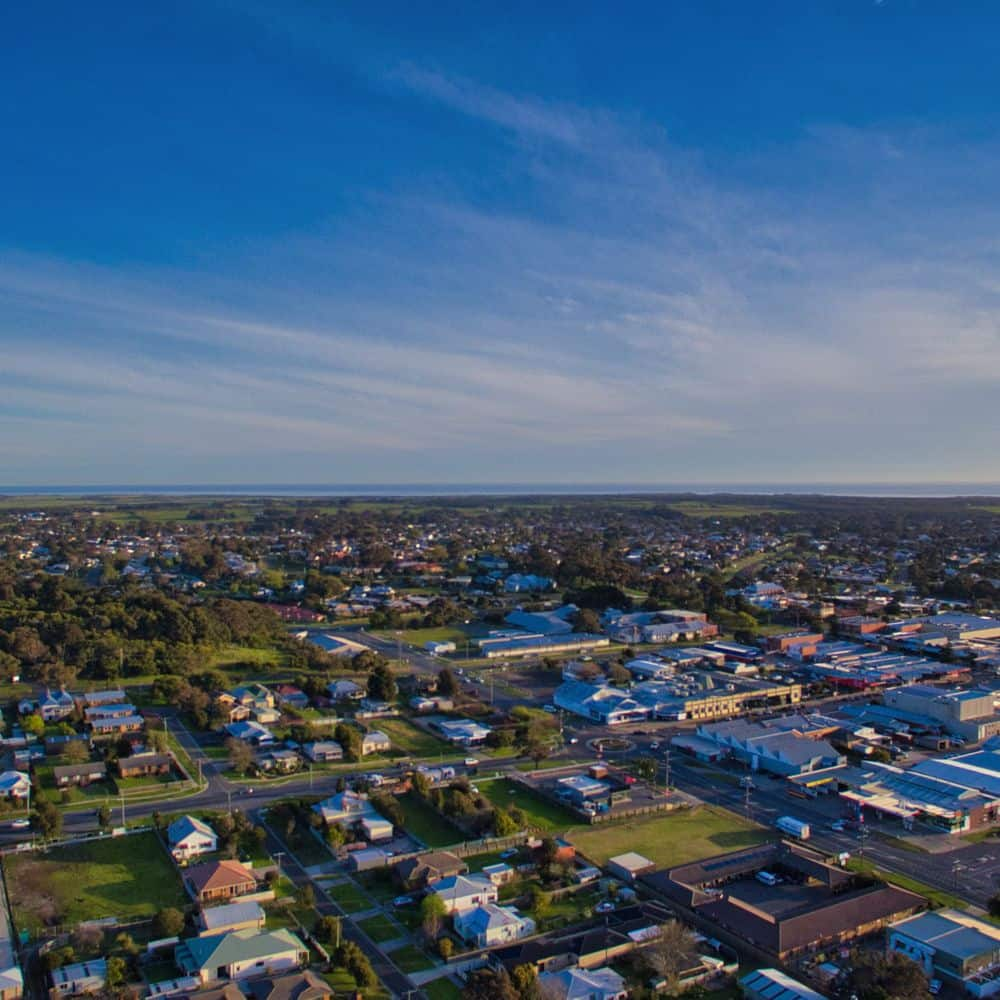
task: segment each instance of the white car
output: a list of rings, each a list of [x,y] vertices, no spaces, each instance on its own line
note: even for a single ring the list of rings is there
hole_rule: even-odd
[[[19,830],[28,829],[30,826],[30,820],[25,818],[13,820],[10,824],[11,829]]]
[[[594,912],[597,913],[604,914],[612,912],[615,910],[615,904],[610,901],[604,901],[597,904],[594,908]]]
[[[576,737],[570,737],[567,742],[572,745],[577,744],[580,740]]]
[[[479,762],[478,758],[469,757],[464,759],[464,765],[467,767],[474,767],[478,766]]]
[[[660,744],[658,741],[654,741],[649,744],[650,750],[657,750],[660,748]]]

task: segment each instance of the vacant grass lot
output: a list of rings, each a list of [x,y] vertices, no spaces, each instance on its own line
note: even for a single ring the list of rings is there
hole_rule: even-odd
[[[403,813],[405,821],[404,825],[407,832],[421,841],[428,847],[435,848],[445,847],[465,840],[466,836],[462,831],[436,812],[433,808],[411,791],[397,798]]]
[[[372,908],[375,904],[368,895],[350,881],[326,887],[327,894],[347,913],[356,913]]]
[[[435,964],[426,954],[414,945],[408,944],[390,953],[390,958],[401,971],[405,973],[420,971],[432,968]]]
[[[359,921],[358,925],[374,942],[379,943],[406,935],[406,931],[385,915],[380,914]]]
[[[143,833],[53,849],[45,854],[24,854],[8,856],[4,863],[17,930],[26,929],[35,937],[47,924],[75,925],[84,921],[116,916],[123,918],[147,916],[166,906],[182,908],[189,902],[176,871],[153,833]]]
[[[248,647],[236,645],[227,645],[210,652],[206,666],[225,669],[245,665],[252,670],[262,670],[284,667],[287,663],[287,655],[283,649]]]
[[[423,990],[431,1000],[461,1000],[462,992],[460,988],[454,983],[450,979],[442,977],[425,984]]]
[[[704,807],[696,810],[687,810],[624,823],[575,828],[568,837],[583,854],[602,865],[611,857],[629,851],[635,851],[662,866],[671,866],[741,849],[772,838],[769,830],[746,821],[734,813],[715,807]]]
[[[524,786],[505,778],[478,782],[481,793],[497,806],[504,808],[516,806],[525,812],[530,826],[544,831],[561,832],[580,821],[573,813],[542,798]]]
[[[434,757],[455,752],[450,744],[421,729],[410,721],[400,718],[386,718],[372,721],[372,728],[382,731],[391,739],[394,747],[416,757]]]

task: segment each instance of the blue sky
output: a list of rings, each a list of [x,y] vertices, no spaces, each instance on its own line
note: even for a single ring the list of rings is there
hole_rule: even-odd
[[[992,3],[865,2],[683,3],[642,5],[199,3],[61,5],[7,11],[0,74],[0,482],[15,484],[318,482],[879,482],[1000,480],[1000,130],[1000,15]]]

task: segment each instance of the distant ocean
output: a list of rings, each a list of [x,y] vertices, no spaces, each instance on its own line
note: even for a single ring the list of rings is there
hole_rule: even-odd
[[[1000,483],[921,483],[901,484],[857,483],[617,483],[611,484],[587,483],[515,483],[285,484],[254,483],[250,484],[140,484],[0,486],[0,496],[145,496],[348,497],[382,498],[557,495],[655,495],[659,494],[816,495],[896,498],[971,497],[1000,497]]]

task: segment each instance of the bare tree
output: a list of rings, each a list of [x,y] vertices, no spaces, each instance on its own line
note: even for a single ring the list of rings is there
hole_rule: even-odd
[[[695,942],[693,934],[688,927],[676,920],[671,920],[661,926],[658,935],[641,953],[643,959],[652,972],[663,981],[665,991],[669,993],[676,988],[678,979],[695,947]]]

